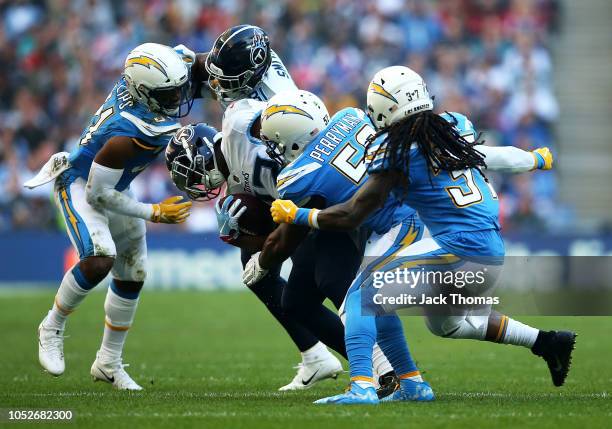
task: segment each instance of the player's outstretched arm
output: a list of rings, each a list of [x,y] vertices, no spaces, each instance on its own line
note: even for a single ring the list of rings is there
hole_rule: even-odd
[[[380,172],[369,176],[367,181],[351,199],[343,203],[322,210],[299,208],[290,201],[282,200],[277,200],[273,202],[271,209],[273,220],[277,223],[285,223],[309,226],[317,229],[346,231],[358,228],[374,211],[383,206],[396,182],[398,173],[390,172]]]
[[[476,145],[474,148],[484,155],[488,171],[489,170],[511,173],[519,173],[536,170],[536,169],[547,170],[552,169],[553,163],[553,155],[547,147],[540,148],[533,151],[526,151],[512,146],[498,147],[494,147],[482,145]]]
[[[183,44],[179,44],[173,48],[183,59],[183,61],[189,65],[191,72],[191,77],[194,93],[194,98],[212,98],[213,94],[208,85],[209,74],[208,73],[205,66],[205,61],[209,53],[196,53]]]
[[[188,218],[191,201],[181,202],[184,197],[178,196],[171,197],[157,204],[147,204],[139,202],[114,189],[123,175],[127,161],[137,156],[140,149],[135,145],[130,137],[112,137],[103,147],[96,156],[91,166],[86,192],[87,202],[94,207],[133,217],[137,217],[154,222],[169,223],[182,223]]]

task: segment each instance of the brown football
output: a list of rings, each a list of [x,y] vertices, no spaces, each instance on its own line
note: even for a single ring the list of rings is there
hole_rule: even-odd
[[[270,206],[263,201],[252,195],[240,193],[238,194],[233,194],[234,199],[240,199],[241,201],[240,206],[246,206],[247,210],[243,213],[239,219],[239,224],[240,232],[252,236],[258,236],[267,235],[275,228],[275,224],[272,219],[270,212]],[[220,205],[222,205],[228,196],[224,196],[220,201]]]

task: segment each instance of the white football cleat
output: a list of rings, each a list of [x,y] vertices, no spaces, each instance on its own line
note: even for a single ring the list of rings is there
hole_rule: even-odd
[[[64,329],[54,329],[46,327],[45,324],[47,317],[45,317],[39,326],[38,331],[38,335],[39,343],[38,347],[39,353],[39,361],[42,367],[50,374],[54,376],[59,376],[63,374],[65,370],[64,354],[63,352],[64,334]]]
[[[325,358],[307,364],[301,363],[296,367],[298,370],[296,375],[290,383],[278,389],[280,391],[302,390],[310,388],[316,383],[322,380],[330,378],[336,379],[338,375],[343,372],[342,364],[333,354],[329,353]]]
[[[122,363],[121,358],[107,363],[100,358],[100,353],[98,352],[96,356],[96,359],[92,365],[90,373],[95,381],[101,381],[112,384],[116,388],[119,390],[139,391],[143,388],[135,382],[123,368],[130,366]]]

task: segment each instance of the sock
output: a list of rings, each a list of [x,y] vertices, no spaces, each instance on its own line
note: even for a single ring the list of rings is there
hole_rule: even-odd
[[[502,321],[502,325],[499,329],[503,331],[499,341],[500,343],[522,346],[530,348],[534,345],[540,331],[538,329],[531,327],[513,319],[504,316],[506,319]]]
[[[375,385],[378,380],[378,378],[391,372],[393,372],[393,368],[381,349],[377,342],[373,349],[373,368],[375,376]]]
[[[132,324],[138,304],[138,297],[131,299],[120,296],[121,292],[112,281],[111,285],[108,289],[104,306],[106,315],[104,333],[100,351],[103,357],[104,361],[113,361],[121,358],[123,348],[127,335],[128,331]]]
[[[351,377],[351,381],[358,385],[360,387],[364,389],[370,388],[374,388],[373,379],[370,378],[369,380],[366,378],[355,378]]]
[[[346,315],[345,341],[350,370],[351,381],[369,383],[373,385],[372,354],[376,338],[376,325],[374,316],[366,316],[361,314],[361,289],[357,289],[349,294],[345,303]]]
[[[54,303],[49,313],[45,322],[46,327],[60,330],[64,329],[67,317],[75,310],[89,292],[95,285],[90,283],[86,280],[77,264],[69,271],[65,274],[55,297]]]
[[[307,350],[301,353],[302,358],[302,362],[307,365],[314,362],[319,361],[327,357],[330,353],[326,346],[320,341],[313,346]]]
[[[420,372],[418,370],[416,371],[400,375],[399,378],[400,378],[400,382],[403,380],[410,380],[416,382],[423,382],[423,379]]]
[[[398,376],[403,377],[420,376],[418,369],[409,351],[407,343],[404,336],[402,324],[398,316],[394,314],[377,316],[375,322],[376,326],[378,343]]]

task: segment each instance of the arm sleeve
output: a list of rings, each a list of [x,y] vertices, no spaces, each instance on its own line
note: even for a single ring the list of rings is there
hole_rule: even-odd
[[[109,168],[93,162],[91,166],[89,177],[86,189],[86,198],[88,203],[92,206],[98,209],[108,210],[117,213],[131,217],[135,217],[150,220],[153,212],[152,205],[139,202],[116,190],[115,187],[123,175],[124,170]]]
[[[494,147],[482,145],[477,145],[473,147],[484,155],[488,170],[515,173],[527,172],[533,170],[537,165],[537,161],[532,153],[512,146],[498,147]]]

